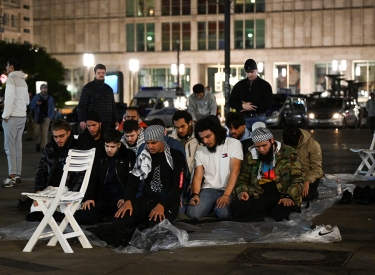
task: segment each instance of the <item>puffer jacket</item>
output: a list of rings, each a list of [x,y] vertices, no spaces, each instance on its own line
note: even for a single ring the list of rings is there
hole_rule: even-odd
[[[301,163],[301,169],[304,179],[310,183],[313,183],[316,179],[321,178],[324,176],[322,168],[322,152],[319,143],[312,137],[310,133],[305,130],[301,129],[300,128],[303,138],[299,145],[296,148],[297,153],[299,159]]]
[[[3,119],[9,119],[10,116],[19,117],[26,117],[27,105],[29,105],[30,100],[28,92],[28,87],[25,81],[25,74],[20,71],[14,71],[9,74],[6,83],[5,95],[4,102],[4,108],[2,116]]]
[[[65,163],[66,158],[70,149],[76,149],[83,150],[84,148],[81,142],[73,138],[73,135],[71,134],[66,143],[64,155],[65,156],[63,159],[59,159],[59,148],[55,141],[51,137],[51,141],[47,144],[43,151],[36,171],[35,180],[35,191],[40,191],[44,190],[48,186],[58,186],[60,182],[56,183],[52,182],[53,174],[57,170],[57,165],[61,162]],[[69,172],[67,178],[67,183],[66,185],[70,191],[77,191],[80,189],[84,176],[85,172]]]
[[[102,81],[94,79],[83,87],[82,92],[78,106],[78,112],[79,122],[86,121],[86,113],[91,110],[97,111],[103,123],[118,123],[118,117],[114,97],[113,91],[111,87]]]
[[[95,158],[91,175],[87,190],[85,196],[84,200],[93,200],[97,199],[100,195],[100,193],[104,186],[108,172],[109,167],[108,162],[108,157],[104,149],[99,156]],[[122,145],[117,153],[118,158],[116,162],[116,172],[118,179],[121,183],[125,191],[129,178],[130,172],[133,168],[135,163],[135,153],[131,150]]]

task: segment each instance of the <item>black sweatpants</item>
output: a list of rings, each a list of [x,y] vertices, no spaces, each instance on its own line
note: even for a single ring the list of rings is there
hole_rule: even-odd
[[[131,216],[129,215],[129,211],[125,214],[123,218],[114,218],[112,224],[108,225],[103,225],[99,227],[94,233],[100,239],[106,242],[107,244],[117,246],[124,244],[127,244],[130,240],[136,228],[143,227],[152,227],[160,222],[160,220],[155,221],[153,220],[149,220],[150,211],[159,203],[154,200],[150,198],[143,194],[132,202],[133,211]],[[164,208],[164,212],[165,218],[171,222],[177,217],[179,209],[179,201],[176,201],[173,205]]]
[[[264,193],[260,195],[258,199],[257,199],[252,196],[246,201],[234,199],[231,204],[233,216],[235,220],[244,222],[249,221],[263,221],[265,217],[270,217],[277,221],[281,221],[289,218],[290,213],[295,212],[300,212],[300,208],[297,206],[285,206],[282,204],[278,204],[281,194],[278,190],[274,181],[261,185],[261,186],[264,191]]]

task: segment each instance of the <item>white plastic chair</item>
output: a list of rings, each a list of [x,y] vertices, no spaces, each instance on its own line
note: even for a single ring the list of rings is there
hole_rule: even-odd
[[[369,149],[363,149],[351,148],[349,149],[353,152],[358,153],[362,160],[361,164],[359,166],[355,172],[354,175],[363,174],[365,174],[365,176],[370,176],[374,173],[375,165],[375,156],[374,158],[375,152],[374,148],[375,144],[375,132],[373,136],[372,142]]]
[[[52,237],[46,246],[55,246],[58,241],[66,253],[74,253],[67,240],[77,236],[83,248],[92,248],[87,238],[73,216],[75,212],[78,208],[85,194],[90,177],[95,154],[95,148],[89,150],[69,150],[64,167],[64,171],[58,188],[46,189],[38,193],[22,193],[22,195],[26,195],[37,202],[44,214],[44,217],[26,245],[23,252],[31,252],[38,240],[43,238]],[[80,190],[76,192],[66,190],[66,183],[68,172],[80,172],[86,171]],[[63,221],[58,225],[53,217],[54,211],[60,206],[61,212],[65,214]],[[64,231],[69,223],[74,232],[64,234]],[[53,231],[43,233],[48,223]]]

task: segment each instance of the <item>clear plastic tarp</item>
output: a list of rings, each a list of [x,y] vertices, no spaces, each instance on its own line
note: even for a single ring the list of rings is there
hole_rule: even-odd
[[[174,222],[172,225],[167,219],[154,227],[146,229],[142,231],[137,230],[134,234],[129,246],[114,249],[115,252],[122,253],[139,253],[184,247],[223,245],[246,243],[251,242],[255,243],[264,242],[268,243],[279,242],[332,242],[332,238],[315,238],[311,227],[313,218],[319,215],[341,199],[336,193],[338,179],[342,185],[342,190],[348,190],[352,192],[356,186],[350,182],[357,180],[365,180],[356,178],[351,175],[339,174],[337,175],[327,175],[321,182],[318,188],[319,195],[319,200],[310,202],[310,206],[306,208],[306,202],[301,206],[301,213],[292,213],[289,220],[285,220],[281,222],[276,222],[270,219],[266,219],[262,222],[250,222],[244,223],[229,221],[214,222],[210,221],[196,225],[182,222]],[[0,240],[28,240],[37,227],[38,223],[22,222],[0,229]],[[104,247],[105,243],[101,241],[88,231],[84,232],[93,245]],[[341,236],[337,236],[336,241],[341,240]]]

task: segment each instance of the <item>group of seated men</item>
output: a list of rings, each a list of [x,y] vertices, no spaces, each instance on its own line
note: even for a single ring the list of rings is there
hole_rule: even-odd
[[[101,129],[101,120],[98,112],[90,111],[86,114],[86,130],[74,140],[69,123],[63,120],[57,120],[51,125],[52,139],[44,149],[36,172],[35,183],[36,193],[50,186],[59,186],[66,157],[70,149],[87,149],[96,148],[96,155],[89,183],[81,209],[75,213],[76,220],[82,224],[92,224],[104,217],[113,217],[111,224],[103,224],[96,229],[95,234],[101,239],[112,245],[126,244],[130,239],[135,229],[141,226],[151,226],[165,219],[172,221],[182,212],[191,218],[200,219],[210,214],[214,214],[220,219],[231,219],[239,221],[260,221],[267,217],[271,217],[277,221],[288,219],[290,213],[300,211],[302,199],[312,200],[317,198],[317,186],[322,175],[320,146],[307,131],[293,127],[285,129],[283,133],[284,144],[275,140],[270,130],[263,124],[256,123],[251,130],[246,129],[244,116],[239,113],[228,113],[226,119],[226,128],[222,126],[218,118],[214,116],[208,116],[194,122],[189,111],[177,110],[173,116],[174,131],[168,137],[163,121],[155,118],[147,127],[140,118],[136,108],[129,108],[120,129],[110,129],[103,133]],[[66,185],[69,190],[78,190],[83,177],[82,173],[70,173]],[[34,202],[31,211],[38,211],[38,205]]]

